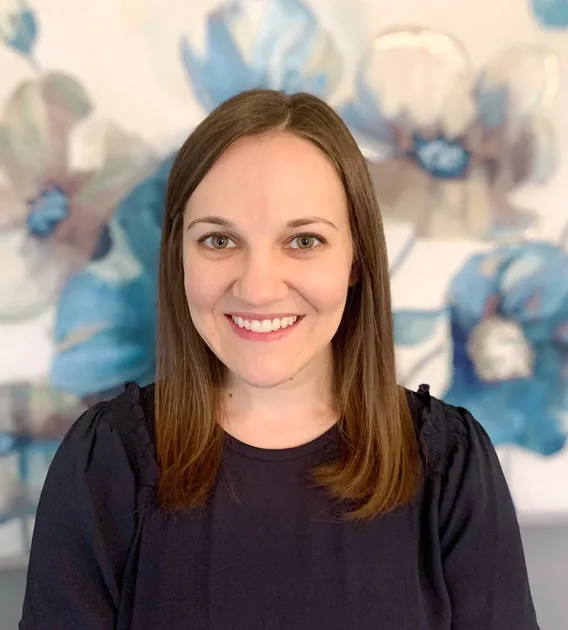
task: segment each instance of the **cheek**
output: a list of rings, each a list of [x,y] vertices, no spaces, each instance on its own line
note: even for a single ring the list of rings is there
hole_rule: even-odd
[[[189,307],[192,314],[201,310],[207,309],[213,306],[222,294],[221,279],[218,274],[213,273],[206,263],[197,257],[188,257],[184,259],[184,283],[185,291]]]
[[[350,266],[346,265],[344,261],[339,261],[336,263],[328,262],[324,265],[314,267],[310,269],[306,269],[299,279],[298,287],[308,301],[311,302],[316,309],[322,311],[334,311],[339,308],[343,308],[348,290],[350,277]]]

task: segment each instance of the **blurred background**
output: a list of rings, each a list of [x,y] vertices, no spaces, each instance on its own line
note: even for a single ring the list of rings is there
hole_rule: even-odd
[[[471,3],[442,0],[193,0],[72,0],[0,0],[0,629],[15,629],[21,605],[25,567],[38,496],[53,453],[68,427],[87,406],[120,390],[125,381],[153,381],[157,262],[165,186],[173,154],[206,113],[233,94],[254,86],[314,93],[328,101],[347,122],[367,157],[385,220],[391,269],[399,381],[410,388],[427,381],[436,396],[469,408],[488,431],[497,448],[520,516],[535,601],[543,630],[568,629],[568,125],[568,0],[477,0]]]

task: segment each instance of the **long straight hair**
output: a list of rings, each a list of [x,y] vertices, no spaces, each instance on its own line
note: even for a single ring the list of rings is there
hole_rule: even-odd
[[[225,101],[200,123],[178,152],[169,177],[160,257],[157,352],[158,356],[155,407],[155,435],[159,469],[158,496],[162,507],[171,510],[201,506],[207,502],[216,480],[222,458],[223,432],[220,426],[224,367],[197,332],[190,316],[184,288],[182,253],[182,226],[186,204],[197,187],[222,154],[239,138],[281,132],[293,134],[316,145],[332,163],[345,188],[354,248],[355,282],[349,289],[343,317],[332,342],[341,445],[335,458],[312,471],[314,480],[351,508],[345,510],[346,519],[367,519],[411,502],[419,486],[422,470],[418,439],[404,389],[397,385],[387,253],[381,215],[365,159],[341,118],[320,99],[305,93],[290,95],[270,90],[250,90]]]

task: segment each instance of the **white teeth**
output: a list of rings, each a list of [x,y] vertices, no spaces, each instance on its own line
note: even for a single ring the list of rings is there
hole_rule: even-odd
[[[272,329],[272,320],[267,319],[262,321],[260,332],[270,332]]]
[[[285,328],[294,324],[298,320],[298,316],[292,316],[280,318],[260,320],[247,320],[236,316],[232,316],[233,322],[241,328],[244,328],[259,333],[265,333],[279,330],[281,328]]]

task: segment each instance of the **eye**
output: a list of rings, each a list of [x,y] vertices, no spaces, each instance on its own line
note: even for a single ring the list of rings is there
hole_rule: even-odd
[[[204,246],[209,249],[217,250],[221,250],[230,249],[237,246],[231,238],[224,234],[216,233],[203,237],[199,242]]]
[[[312,234],[303,234],[295,237],[290,241],[289,247],[293,249],[306,251],[313,250],[324,242],[322,238]]]

